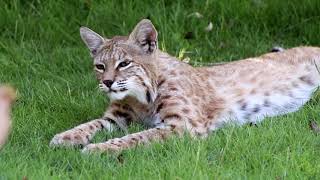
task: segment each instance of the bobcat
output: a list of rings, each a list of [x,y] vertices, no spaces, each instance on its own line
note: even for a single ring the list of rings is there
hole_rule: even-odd
[[[9,133],[11,121],[10,123],[10,112],[12,103],[15,99],[16,97],[15,90],[12,88],[8,86],[0,86],[0,148],[1,148],[7,138],[7,137]]]
[[[318,68],[320,64],[320,48],[312,47],[301,47],[265,54],[261,56],[242,60],[212,67],[193,67],[157,49],[157,32],[150,20],[141,20],[129,36],[116,36],[111,39],[107,39],[85,27],[80,27],[80,35],[90,51],[93,61],[95,71],[100,87],[109,97],[111,102],[103,117],[83,124],[54,136],[50,143],[51,146],[64,146],[85,145],[82,151],[86,153],[95,152],[106,152],[119,151],[155,141],[161,141],[173,135],[181,135],[186,132],[195,137],[205,137],[228,122],[234,122],[238,124],[253,123],[259,122],[265,118],[297,111],[301,106],[307,102],[319,85],[320,79]],[[99,131],[104,129],[110,131],[117,127],[126,130],[131,123],[141,123],[150,128],[143,131],[95,144],[89,144],[92,137]]]

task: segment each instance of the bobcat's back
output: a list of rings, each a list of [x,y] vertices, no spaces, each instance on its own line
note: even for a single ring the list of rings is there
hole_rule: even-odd
[[[160,53],[159,60],[160,73],[159,78],[160,85],[158,90],[160,95],[160,101],[165,97],[165,102],[168,108],[162,109],[172,114],[180,114],[186,118],[179,124],[185,124],[188,129],[197,133],[204,134],[217,128],[223,123],[231,120],[240,124],[260,121],[265,117],[279,115],[295,111],[308,101],[313,93],[319,85],[320,79],[318,68],[320,64],[320,48],[306,47],[298,47],[281,52],[265,54],[259,57],[250,58],[218,66],[208,67],[194,68],[173,58],[170,59],[168,55]],[[174,104],[174,108],[167,105]]]

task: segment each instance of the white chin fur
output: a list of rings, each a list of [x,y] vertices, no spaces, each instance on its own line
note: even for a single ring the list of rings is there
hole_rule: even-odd
[[[110,92],[109,95],[111,101],[117,100],[121,100],[125,98],[128,94],[125,92],[120,92],[114,93],[116,92]]]
[[[140,90],[136,91],[130,90],[126,90],[128,91],[120,92],[110,92],[109,95],[111,101],[117,100],[121,100],[128,96],[134,97],[135,98],[140,102],[144,104],[145,104],[149,103],[147,102],[145,92]]]

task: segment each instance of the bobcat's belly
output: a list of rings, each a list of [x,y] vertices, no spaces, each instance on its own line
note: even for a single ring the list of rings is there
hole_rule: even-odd
[[[285,93],[278,91],[267,93],[266,92],[248,95],[245,97],[232,103],[225,112],[217,121],[221,123],[230,122],[234,122],[238,124],[252,123],[256,123],[261,121],[266,117],[271,117],[285,114],[296,111],[306,103],[311,97],[314,92],[317,88],[317,85],[310,86],[310,85],[305,84],[299,86],[295,88],[288,89]]]

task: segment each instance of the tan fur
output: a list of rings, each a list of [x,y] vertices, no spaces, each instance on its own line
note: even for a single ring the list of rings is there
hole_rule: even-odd
[[[88,47],[94,60],[95,69],[101,88],[111,98],[111,104],[102,118],[83,124],[65,132],[56,135],[51,142],[51,146],[66,145],[70,146],[80,144],[87,145],[82,152],[103,151],[116,151],[133,147],[139,144],[145,144],[157,140],[162,140],[174,134],[180,135],[187,132],[196,137],[206,137],[211,132],[222,126],[225,122],[234,122],[238,124],[251,123],[256,123],[267,117],[288,113],[298,110],[303,104],[309,100],[311,95],[319,85],[320,79],[318,68],[320,64],[320,49],[312,47],[300,47],[273,53],[216,66],[195,68],[157,49],[157,33],[150,20],[142,20],[128,37],[106,39],[86,28],[80,28],[81,36]],[[115,126],[125,130],[132,123],[141,123],[149,127],[147,130],[96,144],[88,144],[95,133],[103,129],[113,130]],[[121,67],[120,62],[125,62]]]
[[[0,86],[0,148],[2,147],[6,140],[8,136],[10,128],[11,123],[10,118],[11,105],[14,100],[16,99],[16,95],[15,91],[12,87],[8,86]]]

